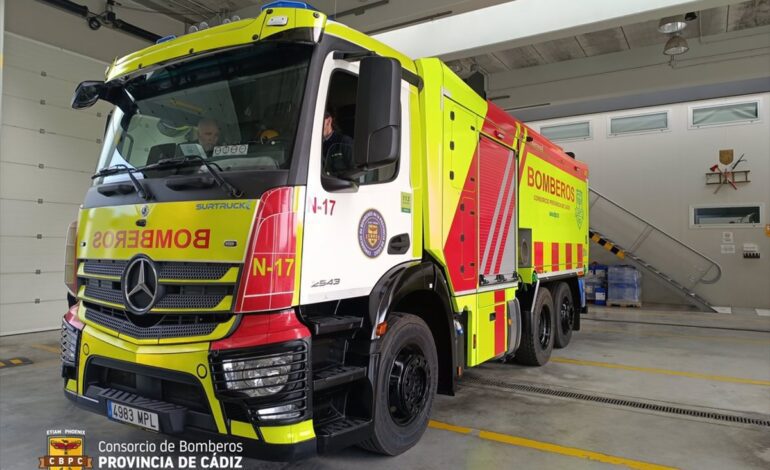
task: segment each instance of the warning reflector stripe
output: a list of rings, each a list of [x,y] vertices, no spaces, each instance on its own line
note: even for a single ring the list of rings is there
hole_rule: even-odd
[[[572,269],[572,244],[570,243],[566,243],[565,254],[565,269],[569,270]]]
[[[534,242],[534,265],[536,272],[543,272],[543,242]]]
[[[577,260],[578,266],[583,266],[583,245],[582,243],[577,245]]]
[[[551,248],[551,270],[554,272],[559,270],[559,243],[552,243]]]

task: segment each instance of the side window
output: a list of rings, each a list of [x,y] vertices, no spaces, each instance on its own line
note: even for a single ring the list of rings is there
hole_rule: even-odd
[[[332,74],[330,82],[323,123],[322,168],[325,174],[332,176],[343,177],[353,169],[353,143],[358,77],[350,72],[338,70]],[[397,162],[385,167],[369,171],[358,177],[359,185],[373,184],[387,182],[392,180],[396,177],[398,166]]]

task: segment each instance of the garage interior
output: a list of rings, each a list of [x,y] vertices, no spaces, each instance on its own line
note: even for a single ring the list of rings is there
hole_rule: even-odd
[[[414,58],[436,56],[483,96],[590,165],[590,261],[601,266],[631,266],[640,276],[631,300],[598,299],[595,292],[569,347],[554,352],[548,365],[535,368],[494,361],[464,371],[455,397],[437,395],[426,434],[414,448],[396,458],[381,457],[355,447],[290,464],[247,460],[242,468],[387,468],[479,468],[489,466],[528,468],[770,468],[770,137],[770,0],[596,1],[596,6],[565,0],[422,0],[317,0],[312,6]],[[66,233],[91,183],[111,106],[103,101],[85,111],[70,109],[73,91],[80,81],[101,79],[112,60],[150,45],[158,39],[257,15],[266,1],[254,0],[0,0],[0,309],[0,468],[30,468],[43,453],[46,429],[73,426],[88,432],[87,454],[97,456],[96,441],[161,442],[168,437],[125,426],[80,410],[61,396],[61,317],[69,308],[63,283]],[[720,160],[733,177],[721,175]],[[674,22],[678,31],[663,31]]]

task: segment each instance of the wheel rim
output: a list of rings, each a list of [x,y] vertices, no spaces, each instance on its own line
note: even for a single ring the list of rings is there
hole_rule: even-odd
[[[574,314],[574,307],[571,300],[568,296],[563,296],[560,306],[560,325],[562,332],[566,333],[572,330]]]
[[[539,329],[539,335],[538,335],[540,346],[544,349],[548,348],[552,332],[551,318],[550,311],[549,307],[544,305],[540,310]]]
[[[426,404],[431,377],[429,365],[421,349],[415,345],[409,345],[402,348],[397,355],[391,367],[389,383],[389,408],[392,419],[398,425],[405,426],[411,423],[420,415]]]

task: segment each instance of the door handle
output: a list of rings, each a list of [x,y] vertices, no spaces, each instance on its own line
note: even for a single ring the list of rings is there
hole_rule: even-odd
[[[390,239],[388,245],[388,254],[405,254],[409,249],[410,245],[410,241],[409,234],[405,233],[394,236]]]

